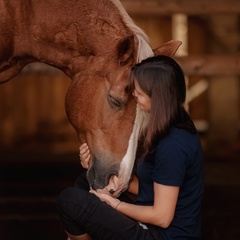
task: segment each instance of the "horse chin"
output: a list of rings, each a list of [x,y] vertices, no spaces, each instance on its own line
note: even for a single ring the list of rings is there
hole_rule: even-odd
[[[109,184],[109,179],[114,175],[118,176],[119,172],[119,164],[109,166],[109,163],[103,164],[104,163],[100,160],[94,159],[93,163],[90,167],[87,172],[87,179],[91,188],[94,190],[103,189]]]

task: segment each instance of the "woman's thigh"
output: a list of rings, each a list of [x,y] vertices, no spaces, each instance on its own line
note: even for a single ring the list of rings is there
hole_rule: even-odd
[[[80,235],[86,233],[90,234],[94,239],[115,240],[130,240],[152,240],[154,239],[148,230],[143,227],[137,222],[127,217],[100,200],[94,195],[85,190],[76,187],[72,187],[65,190],[60,196],[58,200],[57,205],[63,225],[64,229],[68,232],[73,235]]]

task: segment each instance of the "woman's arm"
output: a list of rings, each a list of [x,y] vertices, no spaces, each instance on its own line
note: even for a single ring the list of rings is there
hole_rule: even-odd
[[[170,225],[173,219],[176,207],[177,199],[178,199],[179,187],[175,186],[170,186],[154,183],[154,206],[139,206],[126,203],[121,203],[117,208],[118,211],[138,221],[155,225],[166,228]]]
[[[177,199],[178,199],[179,187],[175,186],[168,186],[160,184],[154,183],[154,206],[142,206],[131,204],[125,202],[121,202],[117,199],[115,199],[110,196],[92,191],[96,195],[103,201],[127,216],[136,220],[144,223],[148,223],[159,226],[163,228],[167,228],[171,223],[173,219],[176,207]]]

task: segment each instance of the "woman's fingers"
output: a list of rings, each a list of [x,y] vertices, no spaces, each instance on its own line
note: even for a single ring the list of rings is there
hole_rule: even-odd
[[[83,143],[79,148],[79,155],[82,160],[87,158],[90,154],[90,151],[88,145],[85,143]]]
[[[91,155],[90,150],[87,144],[88,143],[83,143],[79,148],[80,153],[79,154],[81,166],[82,164],[83,168],[89,168],[91,161]]]
[[[79,148],[80,154],[81,156],[86,153],[89,152],[89,148],[87,144],[88,143],[83,143]]]
[[[85,152],[80,152],[80,154],[79,155],[81,159],[85,161],[87,159],[88,159],[90,155],[90,151],[88,150]]]

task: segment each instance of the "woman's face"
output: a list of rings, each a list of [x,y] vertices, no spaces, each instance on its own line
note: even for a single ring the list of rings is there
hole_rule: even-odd
[[[134,95],[139,106],[141,110],[148,112],[150,112],[151,106],[151,98],[144,92],[143,91],[140,87],[137,81],[135,79],[134,86],[135,86],[133,94]]]

